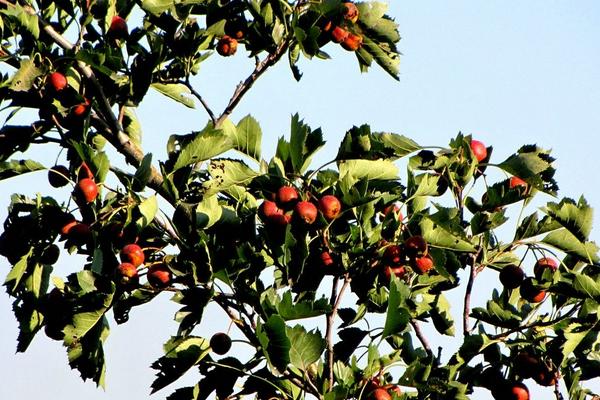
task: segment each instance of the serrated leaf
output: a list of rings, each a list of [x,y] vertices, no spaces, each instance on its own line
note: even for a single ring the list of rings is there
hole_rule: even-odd
[[[287,328],[286,332],[290,342],[290,347],[289,351],[290,363],[301,370],[306,371],[309,365],[315,362],[319,359],[325,348],[326,342],[318,330],[307,332],[301,325],[297,325],[292,328]]]
[[[410,315],[408,311],[404,306],[406,300],[410,295],[410,289],[402,282],[394,276],[390,283],[388,306],[386,314],[386,318],[382,334],[382,338],[386,338],[390,335],[396,334],[402,332],[407,327],[410,320]]]
[[[177,337],[173,337],[164,345],[165,355],[161,357],[152,364],[153,369],[158,370],[156,378],[151,386],[152,390],[152,394],[172,383],[179,378],[187,371],[199,362],[210,353],[210,345],[208,340],[200,337],[189,336],[185,338]]]
[[[191,95],[190,89],[183,84],[174,84],[152,83],[150,86],[162,94],[184,105],[189,108],[195,108],[195,104],[193,98],[189,95]]]
[[[338,162],[339,178],[347,188],[354,186],[359,180],[393,180],[398,178],[398,168],[391,160],[378,159],[380,160],[343,160]]]
[[[252,158],[258,162],[260,161],[261,153],[262,131],[258,122],[252,116],[248,115],[238,122],[234,142],[234,148]]]
[[[199,229],[206,229],[217,223],[223,214],[223,210],[218,201],[217,195],[211,195],[213,196],[205,197],[196,207],[196,227]]]
[[[158,211],[158,204],[157,199],[155,195],[149,197],[140,203],[137,208],[142,216],[136,221],[136,225],[141,228],[148,226],[152,222]]]
[[[592,241],[582,243],[575,235],[565,228],[561,228],[546,235],[541,241],[550,245],[571,255],[576,256],[580,259],[587,262],[597,262],[600,260],[598,257],[598,246]]]
[[[211,195],[228,189],[233,186],[239,185],[242,186],[246,186],[251,180],[260,175],[260,174],[252,169],[243,162],[239,160],[227,159],[212,159],[208,167],[208,171],[212,178],[211,180],[205,183],[206,195]]]
[[[585,297],[600,301],[600,284],[591,277],[580,273],[574,272],[573,289]]]
[[[11,78],[9,88],[13,91],[18,92],[22,91],[25,92],[31,89],[37,77],[41,76],[43,72],[35,64],[32,59],[22,59],[19,68]]]
[[[141,5],[142,9],[156,16],[160,16],[163,13],[176,5],[174,0],[142,0]]]
[[[4,180],[12,177],[21,175],[27,173],[42,170],[46,168],[43,165],[33,160],[12,160],[10,161],[0,162],[0,180]]]
[[[33,35],[35,39],[38,39],[40,31],[39,25],[39,21],[37,15],[28,11],[21,5],[17,3],[13,3],[13,4],[5,9],[1,10],[1,13],[13,17],[19,24]]]
[[[551,217],[576,236],[580,241],[584,242],[588,239],[593,223],[593,210],[582,196],[576,204],[572,199],[566,198],[562,199],[560,203],[548,203],[542,210]]]
[[[135,191],[142,191],[146,186],[152,174],[152,155],[153,154],[149,153],[145,155],[135,173],[133,178],[132,189]]]
[[[291,320],[309,318],[326,314],[331,310],[331,306],[326,298],[322,298],[315,301],[307,300],[293,303],[292,294],[289,292],[285,292],[282,296],[281,300],[277,306],[277,310],[282,318],[286,321]]]
[[[265,324],[259,324],[257,327],[257,335],[263,351],[268,361],[274,368],[280,372],[284,371],[290,363],[290,355],[289,353],[291,345],[290,341],[286,333],[286,326],[284,321],[279,315],[272,315]]]
[[[418,150],[423,148],[413,140],[405,136],[399,134],[391,133],[375,133],[374,136],[378,137],[384,144],[394,150],[394,154],[398,157],[403,157]]]
[[[453,320],[450,308],[450,304],[444,295],[440,294],[436,295],[430,312],[433,323],[437,331],[442,334],[450,336],[454,336],[454,320]]]
[[[20,258],[18,262],[13,266],[11,270],[8,274],[5,279],[4,284],[7,288],[7,291],[10,295],[14,293],[18,287],[20,282],[24,275],[27,270],[29,257],[32,255],[32,248],[30,248],[29,252]]]
[[[195,134],[190,141],[181,144],[181,148],[172,171],[175,171],[183,167],[207,160],[233,148],[233,143],[232,139],[220,130],[216,130],[209,126],[202,131]]]
[[[471,243],[454,234],[449,230],[441,226],[436,224],[429,218],[423,218],[420,224],[422,235],[429,244],[433,246],[453,250],[467,252],[474,252],[475,248]]]

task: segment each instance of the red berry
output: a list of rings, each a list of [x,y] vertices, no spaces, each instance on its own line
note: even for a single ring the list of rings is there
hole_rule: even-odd
[[[418,255],[426,255],[428,250],[428,246],[426,240],[421,236],[417,235],[407,238],[404,244],[405,249],[409,257],[414,257]]]
[[[346,37],[341,43],[341,45],[345,50],[350,51],[355,51],[359,49],[362,45],[363,43],[363,37],[360,35],[355,34],[350,32]]]
[[[471,142],[470,146],[473,153],[473,154],[478,161],[479,162],[481,162],[487,158],[487,149],[484,144],[480,141],[476,140],[471,140]]]
[[[414,271],[415,272],[419,274],[427,274],[434,266],[433,260],[430,256],[426,255],[427,256],[419,257],[415,258],[411,263],[411,265]]]
[[[220,332],[213,335],[210,340],[210,346],[213,352],[217,354],[222,355],[226,354],[230,349],[232,345],[231,338],[226,333]]]
[[[370,399],[377,400],[390,400],[393,398],[392,397],[386,389],[382,388],[376,388],[370,395]]]
[[[383,254],[383,258],[385,262],[390,264],[397,265],[401,263],[404,259],[404,255],[401,246],[397,245],[391,245],[386,247]]]
[[[127,262],[122,262],[117,268],[116,274],[117,282],[122,285],[127,286],[132,286],[137,285],[139,280],[138,273],[136,266],[132,264]]]
[[[111,24],[109,28],[107,33],[110,38],[115,39],[123,39],[127,38],[128,34],[128,28],[127,23],[124,18],[118,16],[114,16],[111,21]]]
[[[47,81],[47,87],[51,90],[55,92],[59,92],[66,88],[68,84],[66,77],[62,73],[58,72],[53,72],[48,76]]]
[[[268,200],[264,200],[259,207],[258,212],[261,219],[265,222],[275,215],[279,214],[283,214],[283,210],[280,209],[275,202]]]
[[[71,111],[71,116],[75,118],[80,119],[85,116],[87,112],[89,107],[89,103],[82,103],[73,107]]]
[[[332,195],[326,195],[319,199],[319,208],[324,217],[329,221],[330,221],[338,217],[341,211],[341,204],[339,200],[336,196]]]
[[[553,272],[558,269],[558,262],[552,258],[545,257],[538,259],[533,269],[535,277],[539,280],[541,280],[546,269],[550,269]]]
[[[89,225],[82,223],[77,222],[68,228],[66,235],[69,241],[76,245],[82,245],[88,242],[92,238],[91,231]]]
[[[509,188],[514,189],[526,190],[528,186],[527,182],[526,182],[520,178],[515,176],[514,176],[509,179]]]
[[[172,278],[172,274],[168,267],[163,264],[156,264],[151,266],[148,270],[147,277],[149,284],[155,288],[161,289],[166,287],[170,285]]]
[[[383,271],[385,276],[388,281],[391,279],[391,275],[393,274],[400,279],[404,277],[406,274],[406,268],[403,266],[393,266],[385,265]]]
[[[307,224],[311,224],[315,222],[318,212],[317,207],[312,203],[308,201],[301,201],[296,204],[294,211],[294,215],[298,217],[302,221]]]
[[[344,10],[343,15],[344,19],[345,19],[352,22],[352,23],[356,23],[358,19],[359,15],[359,11],[357,7],[354,3],[350,2],[346,2],[344,3],[343,4]]]
[[[279,207],[286,209],[291,209],[295,204],[298,201],[299,197],[297,190],[293,187],[289,186],[282,186],[277,190],[276,195],[276,201]]]
[[[320,259],[323,266],[328,267],[334,264],[334,261],[331,255],[328,251],[323,251],[320,255]]]
[[[514,289],[520,286],[523,281],[525,277],[525,273],[523,271],[519,266],[511,264],[506,266],[501,270],[499,274],[499,278],[503,286],[509,289]]]
[[[528,389],[523,383],[519,382],[515,382],[509,388],[507,392],[507,396],[506,400],[529,400],[530,397]]]
[[[91,178],[85,178],[80,180],[77,184],[77,190],[78,194],[82,195],[87,203],[93,202],[97,198],[98,194],[98,187],[96,183]]]
[[[56,165],[48,170],[48,180],[51,186],[57,188],[65,186],[69,183],[69,178],[70,174],[69,170],[66,166],[60,165]]]
[[[545,290],[541,289],[534,284],[532,278],[527,278],[522,282],[520,289],[520,294],[522,298],[531,303],[538,303],[542,302],[545,298],[546,294]]]
[[[130,263],[137,267],[143,264],[145,257],[144,253],[142,249],[139,245],[135,244],[126,244],[122,249],[120,253],[120,258],[123,263]]]
[[[225,57],[231,56],[235,54],[237,50],[238,42],[236,39],[225,34],[217,43],[216,48],[218,54]]]
[[[349,33],[348,31],[338,26],[335,26],[331,31],[331,37],[333,42],[337,43],[341,43],[348,37]]]

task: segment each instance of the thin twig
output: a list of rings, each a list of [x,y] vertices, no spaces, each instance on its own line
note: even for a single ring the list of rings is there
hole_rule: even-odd
[[[469,276],[465,292],[464,300],[463,317],[463,336],[467,336],[471,334],[471,329],[469,325],[470,311],[470,304],[471,296],[475,278],[477,274],[475,259],[470,267]]]
[[[333,365],[334,358],[333,339],[333,327],[335,319],[335,313],[334,315],[335,306],[338,300],[338,278],[336,275],[333,280],[330,300],[330,304],[333,309],[327,314],[326,325],[326,333],[327,355],[327,359],[326,370],[328,375],[329,387],[333,387],[334,382]]]
[[[195,90],[193,86],[192,86],[188,77],[185,81],[179,82],[185,85],[190,91],[194,97],[196,97],[203,107],[208,114],[213,124],[214,127],[217,123],[217,119],[212,110],[209,106],[208,104],[200,94],[200,93]]]
[[[429,343],[427,339],[423,333],[417,321],[413,319],[410,322],[417,337],[428,355],[429,356],[433,358],[434,354]]]
[[[274,52],[269,54],[265,59],[258,63],[252,73],[244,81],[239,83],[234,92],[228,104],[223,111],[214,124],[217,129],[229,116],[245,94],[253,85],[256,81],[268,68],[276,63],[286,51],[289,44],[287,40],[284,40],[282,44],[280,44]]]

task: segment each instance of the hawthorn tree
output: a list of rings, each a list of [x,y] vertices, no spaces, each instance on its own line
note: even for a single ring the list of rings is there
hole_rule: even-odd
[[[589,240],[593,211],[584,199],[558,198],[551,153],[535,145],[524,145],[505,160],[495,160],[489,147],[469,135],[458,134],[446,147],[427,148],[400,134],[372,131],[368,125],[351,127],[328,164],[313,166],[312,159],[325,143],[320,129],[312,129],[294,114],[288,137],[279,138],[275,154],[267,160],[261,152],[261,127],[251,115],[234,122],[229,116],[258,78],[285,57],[295,78],[300,81],[299,56],[327,58],[324,48],[332,42],[355,54],[362,71],[375,62],[393,77],[398,77],[398,28],[380,2],[254,0],[0,1],[3,72],[0,99],[9,114],[0,132],[0,180],[26,173],[48,173],[48,185],[73,187],[70,197],[58,199],[34,193],[13,195],[0,239],[0,252],[12,265],[4,282],[19,324],[17,351],[24,352],[38,332],[64,344],[71,368],[103,387],[106,366],[102,347],[112,324],[129,323],[129,313],[167,291],[181,308],[175,316],[179,331],[164,344],[164,355],[151,365],[158,372],[151,391],[162,389],[193,368],[203,376],[195,386],[181,388],[168,395],[169,400],[216,398],[425,399],[467,399],[476,387],[488,388],[496,399],[529,399],[528,385],[548,386],[560,400],[562,390],[575,400],[593,395],[584,382],[600,375],[599,338],[600,269],[597,245]],[[189,108],[198,104],[207,111],[207,124],[167,138],[168,159],[156,161],[141,149],[140,124],[133,112],[151,89]],[[193,83],[201,64],[239,51],[254,59],[254,71],[237,86],[223,112],[216,114]],[[231,321],[231,333],[243,338],[250,355],[233,354],[230,333],[218,332],[207,338],[196,334],[206,306],[216,304]],[[63,277],[52,269],[62,251],[86,257],[80,271]],[[458,351],[447,355],[421,327],[429,321],[439,334],[456,338]],[[39,145],[57,153],[57,165],[45,165],[27,158],[28,150]],[[489,290],[481,307],[470,306],[474,283],[484,276]],[[447,295],[450,290],[463,292],[462,319],[455,323]],[[504,172],[506,179],[489,183],[490,168]],[[547,204],[533,212],[526,206],[543,196]],[[10,123],[16,115],[31,122],[22,126]],[[399,161],[408,168],[400,175]]]

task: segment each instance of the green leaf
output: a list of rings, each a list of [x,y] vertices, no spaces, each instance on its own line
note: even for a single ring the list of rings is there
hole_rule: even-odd
[[[38,18],[36,14],[32,13],[25,9],[22,5],[18,4],[11,4],[11,6],[4,9],[0,11],[0,13],[13,17],[19,24],[33,35],[35,39],[39,38],[40,31]]]
[[[213,196],[206,197],[197,205],[196,210],[196,227],[199,229],[205,229],[210,227],[219,221],[223,212],[222,208],[219,204],[217,195],[211,195]]]
[[[36,79],[43,74],[42,70],[37,67],[34,62],[30,59],[22,59],[19,68],[11,78],[9,88],[13,91],[18,92],[22,91],[24,92],[29,91],[32,87]]]
[[[7,292],[10,294],[14,294],[18,287],[20,282],[27,270],[29,257],[31,257],[33,249],[30,248],[29,252],[20,258],[18,262],[13,266],[11,270],[6,277],[4,284],[7,288]]]
[[[320,129],[313,130],[301,120],[298,114],[292,116],[290,132],[290,140],[288,149],[289,153],[289,163],[291,168],[291,172],[301,174],[307,170],[314,155],[324,144],[322,133]],[[276,153],[283,161],[288,157],[281,157],[279,153],[279,145]]]
[[[435,298],[430,312],[433,323],[437,331],[444,335],[454,336],[454,323],[450,309],[450,304],[446,298],[442,294],[438,294]]]
[[[392,148],[394,150],[394,154],[398,157],[403,157],[418,150],[420,150],[423,148],[411,139],[405,136],[399,134],[391,133],[375,133],[374,136],[378,138],[388,147]]]
[[[140,203],[137,208],[142,216],[136,221],[136,225],[140,228],[143,228],[147,226],[152,222],[158,211],[158,203],[155,194]]]
[[[304,371],[307,371],[309,365],[317,361],[318,361],[326,346],[326,342],[318,330],[307,332],[301,325],[297,325],[292,328],[287,328],[286,332],[290,342],[290,347],[289,352],[290,362],[296,367]]]
[[[410,320],[410,315],[408,311],[405,307],[405,301],[410,295],[410,289],[402,282],[395,277],[394,276],[390,284],[390,288],[388,301],[388,305],[384,327],[382,334],[382,338],[385,338],[391,335],[399,333],[403,331],[407,327]]]
[[[382,43],[372,39],[367,36],[363,36],[363,43],[361,48],[355,53],[360,61],[369,59],[364,57],[363,53],[367,53],[389,74],[395,79],[399,81],[399,74],[400,58],[399,54],[389,48],[389,43]],[[368,65],[371,63],[365,60],[364,65]]]
[[[205,183],[206,195],[211,195],[228,189],[233,186],[246,186],[251,180],[260,175],[259,173],[253,170],[240,160],[224,159],[212,159],[208,167],[208,171],[212,178],[211,180]]]
[[[263,351],[269,363],[277,370],[281,372],[285,371],[290,362],[290,354],[291,343],[286,333],[286,326],[284,321],[279,315],[272,315],[265,324],[257,324],[257,337],[261,345]]]
[[[180,144],[181,148],[172,171],[175,171],[181,168],[204,161],[221,154],[228,150],[232,149],[234,145],[231,138],[225,134],[220,130],[207,126],[203,131],[193,134],[189,141],[190,136],[185,136]],[[183,137],[175,136],[171,137],[169,145],[172,146]]]
[[[541,241],[565,252],[570,255],[576,256],[580,259],[587,262],[597,262],[600,260],[598,257],[598,246],[593,242],[581,242],[575,235],[565,228],[562,228],[549,233]]]
[[[585,297],[588,297],[597,301],[600,301],[600,283],[596,282],[592,277],[574,271],[574,277],[572,286],[575,291],[579,293]]]
[[[184,105],[189,108],[195,108],[194,100],[190,96],[191,92],[188,87],[183,84],[174,84],[152,83],[150,86],[162,94]]]
[[[429,217],[426,217],[421,220],[420,224],[422,235],[429,244],[433,246],[453,250],[467,252],[474,252],[475,248],[472,244],[448,229],[437,224]]]
[[[315,301],[307,300],[293,303],[291,292],[285,292],[282,296],[282,298],[277,307],[280,316],[286,321],[291,320],[309,318],[326,314],[331,310],[331,306],[326,298],[322,298]]]
[[[91,379],[99,386],[104,388],[105,382],[106,367],[103,348],[103,344],[107,337],[109,332],[109,327],[106,317],[103,315],[91,329],[89,329],[85,337],[79,339],[68,346],[67,353],[70,367],[79,371],[83,380]]]
[[[541,210],[558,222],[576,236],[581,242],[585,242],[588,238],[591,231],[593,220],[593,210],[586,201],[582,196],[577,204],[572,199],[566,198],[562,199],[560,203],[549,203]]]
[[[551,194],[556,194],[558,187],[554,179],[555,170],[552,165],[554,159],[549,155],[549,151],[541,149],[534,145],[527,145],[520,148],[517,153],[512,155],[507,159],[498,165],[498,167],[515,176],[519,177],[538,189]]]
[[[260,163],[261,151],[262,131],[257,121],[252,116],[248,115],[238,122],[234,142],[234,148],[252,158]]]
[[[141,5],[142,9],[156,16],[159,16],[166,11],[172,8],[175,4],[175,0],[142,0]]]
[[[173,337],[164,345],[165,355],[161,357],[152,364],[153,369],[158,370],[156,378],[151,386],[152,390],[152,394],[172,383],[179,378],[187,371],[199,362],[210,353],[210,346],[209,341],[200,337],[190,336],[185,338],[177,337]]]
[[[4,180],[12,177],[27,173],[45,169],[43,165],[35,161],[31,160],[12,160],[10,161],[0,162],[0,180]]]
[[[130,107],[124,107],[123,122],[123,127],[124,131],[131,141],[138,146],[141,146],[142,138],[142,130],[141,125],[134,110]]]
[[[144,157],[141,162],[139,167],[137,169],[133,179],[132,188],[135,191],[143,191],[152,175],[152,154],[148,152]]]
[[[392,161],[383,159],[375,160],[344,160],[338,162],[338,166],[340,179],[346,188],[350,188],[356,184],[359,180],[393,180],[398,179],[398,168]]]

